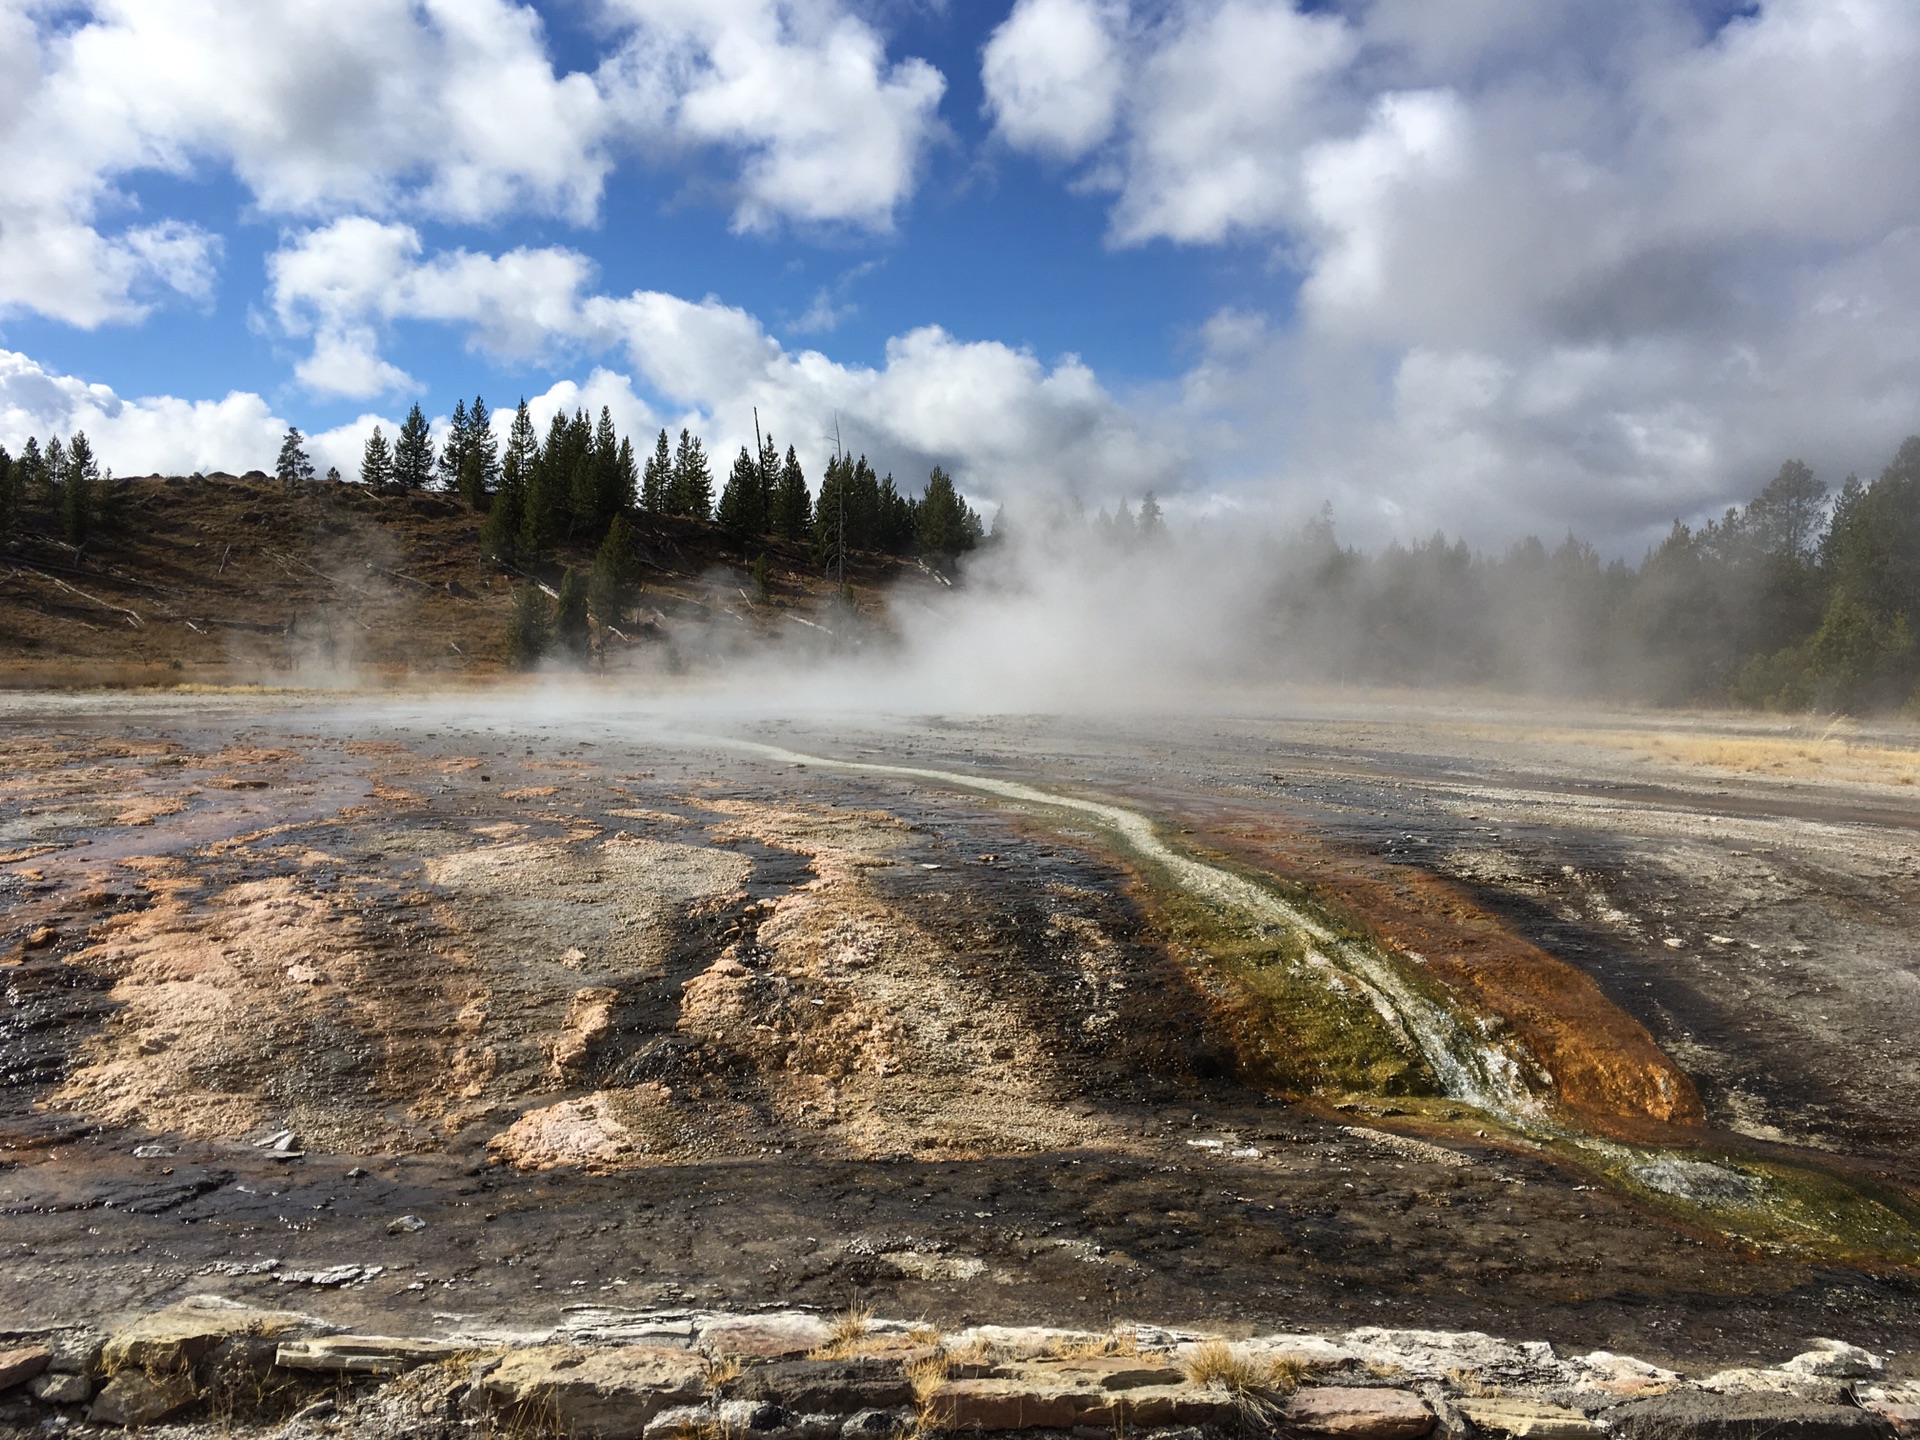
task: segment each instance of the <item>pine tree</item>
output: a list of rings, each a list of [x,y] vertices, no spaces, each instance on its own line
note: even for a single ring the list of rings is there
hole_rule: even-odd
[[[77,546],[83,544],[94,531],[102,477],[85,432],[76,431],[66,447],[59,489],[59,510],[63,531],[68,542]]]
[[[365,445],[359,471],[360,482],[373,490],[383,490],[392,485],[395,478],[395,468],[392,454],[381,427],[376,425]]]
[[[588,587],[586,579],[570,567],[564,571],[554,612],[554,639],[559,649],[574,661],[585,661],[589,652]]]
[[[827,462],[818,498],[813,510],[812,543],[813,559],[824,575],[844,571],[845,551],[854,548],[856,517],[848,515],[848,494],[854,471],[852,457],[843,455]]]
[[[621,505],[620,443],[609,409],[603,405],[594,433],[592,447],[594,488],[585,518],[590,533],[601,534]]]
[[[702,442],[683,429],[674,459],[672,474],[669,482],[667,508],[670,513],[705,521],[711,518],[713,501],[711,473]]]
[[[532,422],[527,401],[522,397],[516,409],[502,463],[502,491],[524,492],[540,454],[538,435]]]
[[[673,469],[667,430],[661,429],[654,452],[646,463],[641,488],[640,504],[643,510],[656,514],[665,512]]]
[[[508,645],[509,663],[515,668],[525,670],[536,666],[545,653],[550,634],[550,611],[545,597],[537,586],[529,584],[517,588],[514,593],[514,604],[509,624]]]
[[[950,571],[960,555],[975,548],[979,541],[981,528],[978,517],[960,497],[944,470],[936,466],[931,472],[925,494],[917,509],[918,540],[922,557],[937,570]]]
[[[569,493],[573,464],[572,427],[563,411],[557,410],[552,417],[544,445],[540,447],[527,484],[520,533],[520,543],[523,554],[542,555],[555,544],[564,532],[569,516]]]
[[[612,509],[615,516],[634,508],[638,498],[639,476],[633,450],[628,438],[623,436],[620,440],[616,461]]]
[[[15,491],[16,505],[23,508],[29,503],[43,500],[48,490],[47,467],[36,438],[29,436],[16,463]]]
[[[466,438],[459,469],[459,488],[461,496],[472,509],[483,510],[499,481],[498,441],[493,432],[489,413],[483,399],[477,395],[467,415]]]
[[[737,541],[743,542],[763,531],[761,468],[746,447],[742,446],[723,491],[717,515],[718,523]]]
[[[617,626],[624,623],[628,596],[634,572],[632,535],[623,514],[615,513],[593,561],[588,598],[590,610],[604,625]]]
[[[4,446],[0,446],[0,537],[10,534],[17,509],[16,465]]]
[[[758,457],[759,499],[759,512],[758,528],[761,533],[771,532],[773,528],[772,517],[781,474],[781,460],[773,436],[769,432],[762,440]]]
[[[426,486],[434,475],[435,451],[428,422],[419,404],[415,403],[411,408],[393,446],[393,470],[396,483],[409,490],[418,490]]]
[[[811,527],[811,497],[794,448],[790,446],[776,484],[774,500],[771,507],[772,530],[783,538],[796,541],[806,539]]]
[[[446,492],[455,492],[459,489],[469,443],[469,424],[464,400],[456,400],[446,436],[441,446],[437,464],[440,489]]]
[[[288,427],[276,464],[276,476],[283,484],[290,484],[313,479],[315,474],[313,465],[304,445],[304,438],[297,427]]]
[[[337,484],[342,482],[342,476],[337,466],[330,465],[325,477],[328,482]]]
[[[1149,489],[1144,496],[1139,513],[1137,527],[1139,536],[1143,544],[1150,545],[1157,544],[1165,538],[1166,528],[1162,511],[1153,492]],[[995,539],[999,539],[999,527],[996,520]]]
[[[772,570],[767,554],[763,551],[757,558],[751,573],[753,600],[759,604],[767,604],[771,597]]]
[[[501,481],[489,507],[481,532],[482,553],[510,564],[516,553],[523,528],[529,485],[540,455],[539,444],[526,400],[522,397],[516,409],[501,467]]]

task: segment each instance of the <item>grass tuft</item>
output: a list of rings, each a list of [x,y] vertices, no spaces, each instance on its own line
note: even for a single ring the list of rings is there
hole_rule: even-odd
[[[1197,1386],[1211,1386],[1225,1389],[1237,1396],[1255,1394],[1267,1387],[1268,1376],[1265,1369],[1250,1359],[1238,1353],[1224,1340],[1213,1339],[1200,1343],[1191,1354],[1184,1367],[1189,1382]]]
[[[1133,1327],[1118,1327],[1102,1334],[1086,1335],[1054,1342],[1050,1352],[1059,1358],[1068,1359],[1115,1357],[1137,1357],[1140,1353],[1138,1334]]]
[[[1267,1366],[1267,1377],[1270,1388],[1282,1394],[1290,1394],[1299,1389],[1311,1376],[1314,1368],[1311,1362],[1302,1356],[1283,1353],[1272,1357]]]
[[[832,1323],[828,1340],[808,1354],[810,1359],[845,1359],[855,1354],[867,1337],[873,1317],[871,1308],[860,1302],[854,1302],[838,1315]]]

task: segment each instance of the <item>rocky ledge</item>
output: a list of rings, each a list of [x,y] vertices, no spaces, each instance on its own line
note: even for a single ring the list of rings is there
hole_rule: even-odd
[[[1920,1433],[1920,1386],[1884,1357],[1829,1339],[1771,1367],[1715,1370],[1695,1377],[1607,1351],[1561,1357],[1548,1342],[1510,1342],[1475,1332],[1358,1329],[1339,1334],[1283,1334],[1231,1339],[1141,1324],[1103,1333],[984,1325],[953,1333],[861,1314],[644,1312],[580,1306],[557,1328],[539,1332],[459,1331],[421,1338],[350,1334],[309,1316],[198,1296],[110,1331],[82,1325],[0,1337],[0,1435],[80,1435],[159,1426],[176,1435],[375,1436],[565,1435],[613,1440],[883,1440],[909,1434],[1040,1432],[1230,1440],[1274,1435],[1332,1440],[1599,1440],[1886,1440]]]

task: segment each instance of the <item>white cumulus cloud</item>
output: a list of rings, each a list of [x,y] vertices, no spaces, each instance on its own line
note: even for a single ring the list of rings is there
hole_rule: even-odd
[[[124,400],[108,387],[52,371],[21,353],[0,349],[0,443],[16,455],[30,436],[44,442],[51,436],[84,431],[105,463],[121,473],[186,473],[219,469],[234,471],[272,466],[286,427],[259,395],[234,391],[220,400],[188,400],[167,396]]]
[[[1071,160],[1079,158],[1108,137],[1116,121],[1125,74],[1124,49],[1125,6],[1113,0],[1019,0],[1009,17],[993,33],[983,51],[982,72],[987,108],[1000,135],[1013,146]]]
[[[884,232],[892,227],[896,210],[912,192],[926,149],[939,133],[937,110],[946,79],[922,58],[890,60],[882,37],[872,25],[833,0],[606,0],[608,10],[631,26],[620,52],[602,67],[602,82],[635,134],[663,149],[720,148],[740,156],[740,172],[730,188],[736,228],[763,231],[783,221],[850,225]]]
[[[786,220],[886,229],[914,188],[946,82],[925,60],[888,58],[883,35],[836,0],[607,0],[605,42],[592,73],[557,71],[539,11],[523,0],[93,0],[69,7],[0,0],[0,315],[27,310],[83,327],[137,319],[169,295],[206,299],[222,249],[219,238],[176,217],[141,214],[140,177],[153,172],[197,181],[234,175],[263,214],[313,223],[357,213],[391,220],[484,223],[522,213],[592,224],[612,167],[636,145],[698,171],[713,156],[737,172],[722,184],[740,228],[763,229]]]

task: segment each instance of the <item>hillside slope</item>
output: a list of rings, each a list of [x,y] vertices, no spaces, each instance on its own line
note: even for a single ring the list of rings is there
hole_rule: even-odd
[[[0,685],[314,683],[496,673],[506,666],[508,625],[514,587],[536,582],[552,590],[565,566],[590,566],[591,545],[563,546],[547,563],[522,570],[481,557],[481,515],[438,493],[375,492],[357,484],[319,481],[291,488],[254,471],[246,476],[146,477],[116,481],[117,523],[76,551],[41,518],[29,516],[0,547]],[[829,645],[885,632],[884,590],[898,583],[937,584],[911,560],[857,555],[848,568],[858,618],[850,622],[802,545],[767,539],[745,551],[708,523],[644,514],[632,517],[641,576],[628,623],[614,630],[595,624],[595,665],[694,664],[778,637]],[[750,566],[764,548],[774,575],[764,602],[751,599]]]

